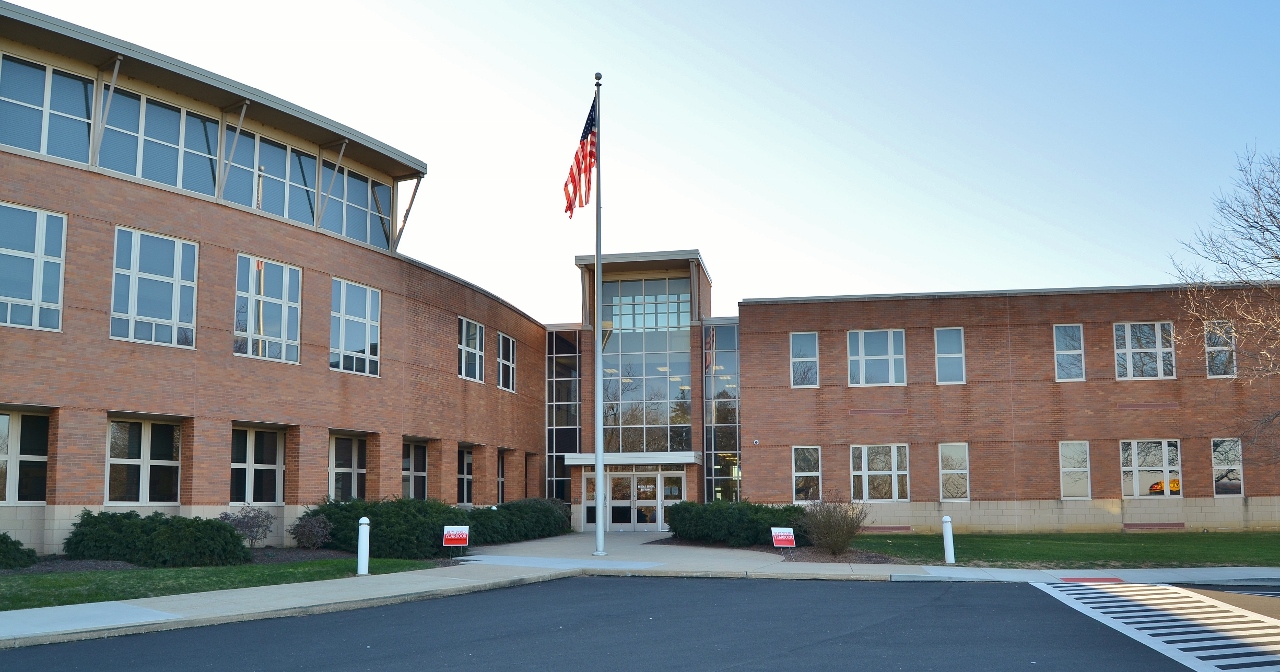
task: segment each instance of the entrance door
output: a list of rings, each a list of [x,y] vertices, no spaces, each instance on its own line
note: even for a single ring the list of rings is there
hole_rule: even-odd
[[[608,531],[632,531],[634,523],[634,476],[627,475],[623,476],[610,474],[609,479],[609,500],[608,505],[610,514]]]
[[[658,483],[659,477],[655,475],[639,475],[635,477],[635,500],[634,505],[635,531],[659,531],[659,500]]]
[[[666,519],[667,507],[684,499],[685,476],[681,474],[648,472],[639,474],[607,474],[606,507],[609,532],[638,531],[667,531]],[[584,487],[585,529],[593,529],[597,519],[594,505],[595,485],[594,474],[584,474]]]
[[[668,507],[676,502],[683,501],[684,475],[662,475],[662,481],[663,485],[661,495],[662,501],[660,525],[659,529],[662,531],[668,531],[667,518]]]

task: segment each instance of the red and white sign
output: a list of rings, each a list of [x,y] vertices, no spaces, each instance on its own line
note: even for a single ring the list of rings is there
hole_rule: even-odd
[[[772,538],[774,547],[781,548],[793,548],[796,546],[793,528],[789,528],[771,527]]]
[[[465,547],[469,545],[469,526],[444,526],[443,539],[443,546],[448,547]]]

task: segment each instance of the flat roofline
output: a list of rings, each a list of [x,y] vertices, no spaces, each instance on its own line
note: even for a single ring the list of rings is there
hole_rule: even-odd
[[[346,154],[352,159],[400,180],[427,174],[426,163],[345,125],[257,89],[148,49],[5,1],[0,0],[0,35],[24,44],[93,65],[104,63],[117,54],[125,56],[120,73],[223,108],[243,100],[250,100],[246,118],[296,134],[320,146],[346,137],[350,141]]]
[[[1063,295],[1078,294],[1105,294],[1174,291],[1188,287],[1182,283],[1171,284],[1030,289],[910,293],[799,297],[749,298],[740,301],[739,305],[756,305],[872,301],[999,297]],[[1232,288],[1245,286],[1232,283],[1213,283],[1222,288]]]
[[[602,265],[633,265],[646,268],[655,269],[662,268],[663,262],[683,262],[696,261],[703,274],[711,281],[710,275],[698,249],[659,251],[606,254],[601,255]],[[596,257],[592,254],[575,256],[575,265],[583,269],[593,267]],[[670,268],[684,268],[684,266]]]

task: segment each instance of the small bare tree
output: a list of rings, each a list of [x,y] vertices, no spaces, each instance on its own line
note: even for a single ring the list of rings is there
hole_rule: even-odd
[[[246,506],[234,514],[227,512],[220,514],[219,519],[232,525],[244,538],[248,542],[250,549],[254,548],[269,535],[271,529],[276,519],[274,515],[264,509]]]
[[[837,556],[847,551],[867,520],[869,510],[865,504],[859,503],[817,501],[807,505],[805,512],[797,524],[810,539],[814,546]]]

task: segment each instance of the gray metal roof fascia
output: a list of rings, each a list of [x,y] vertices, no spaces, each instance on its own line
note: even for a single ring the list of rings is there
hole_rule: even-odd
[[[616,263],[679,260],[696,260],[701,264],[703,263],[698,249],[690,250],[661,251],[630,253],[602,254],[602,263]],[[579,255],[575,257],[575,264],[579,266],[593,265],[596,257],[592,254],[588,255]]]
[[[583,331],[584,325],[580,323],[555,323],[553,324],[545,324],[544,326],[547,331]]]
[[[705,326],[717,326],[738,325],[740,320],[738,316],[728,316],[724,317],[710,317],[701,319],[701,324]]]
[[[1184,283],[1173,284],[1032,289],[1016,290],[1001,290],[891,294],[764,298],[748,298],[740,301],[738,305],[754,305],[872,301],[961,298],[1004,297],[1050,295],[1124,293],[1171,291],[1185,288]],[[1210,283],[1221,288],[1245,287],[1235,283]]]
[[[545,329],[546,325],[506,300],[487,290],[466,280],[421,261],[398,252],[393,252],[391,255],[401,260],[455,282],[480,293],[496,301]]]
[[[318,126],[366,146],[370,149],[383,154],[422,174],[427,174],[427,164],[422,161],[344,125],[250,86],[228,79],[211,72],[142,47],[5,1],[0,0],[0,16],[22,22],[126,56],[227,91],[239,97],[270,107]]]

